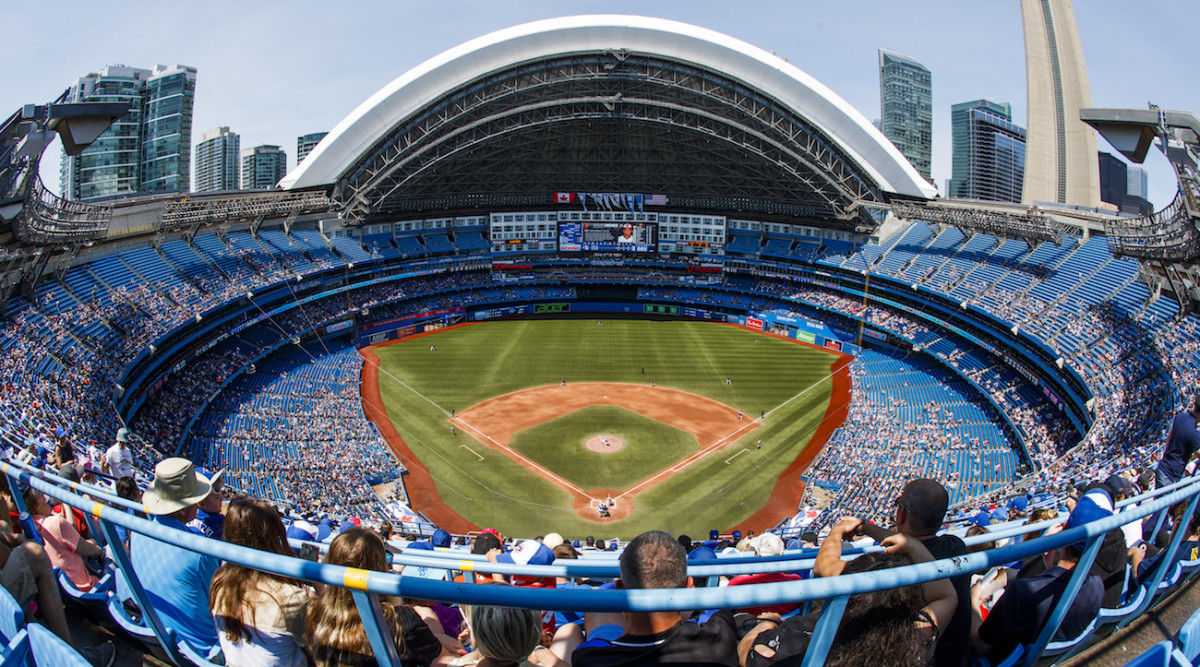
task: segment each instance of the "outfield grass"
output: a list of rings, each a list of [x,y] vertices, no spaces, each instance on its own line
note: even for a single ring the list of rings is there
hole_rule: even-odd
[[[515,434],[510,447],[585,490],[602,489],[622,490],[631,487],[698,450],[699,446],[696,436],[619,406],[593,406],[523,430]],[[593,452],[586,449],[586,439],[601,433],[622,438],[625,447],[615,452]]]
[[[429,469],[444,503],[479,526],[494,526],[507,534],[536,535],[554,530],[566,535],[628,538],[653,527],[697,536],[712,528],[727,528],[750,516],[765,503],[781,471],[802,451],[829,405],[831,353],[730,326],[702,322],[605,319],[600,327],[596,320],[554,319],[478,323],[377,348],[381,362],[380,391],[390,416],[403,440]],[[649,383],[707,396],[732,406],[754,418],[766,410],[764,425],[725,449],[637,495],[633,517],[599,526],[570,510],[570,495],[499,453],[461,434],[450,436],[449,410],[462,410],[491,397],[536,386],[556,384],[565,379],[569,382],[594,381]],[[725,459],[743,449],[749,450],[726,464]],[[482,462],[463,447],[467,446],[486,458]],[[639,473],[631,458],[629,478]],[[762,451],[754,450],[758,438],[763,439]],[[415,507],[421,508],[421,498],[412,498]]]

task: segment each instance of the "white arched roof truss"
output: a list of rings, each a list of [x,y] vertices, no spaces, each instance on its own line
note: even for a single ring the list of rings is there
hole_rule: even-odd
[[[500,30],[457,46],[419,65],[375,93],[338,124],[297,168],[279,183],[284,190],[332,184],[399,123],[451,91],[486,74],[519,63],[571,53],[625,49],[632,52],[653,54],[721,72],[757,89],[788,106],[835,142],[882,190],[915,197],[934,198],[937,190],[920,176],[894,146],[866,118],[835,93],[798,68],[761,49],[721,33],[671,20],[632,16],[590,15],[543,20]]]

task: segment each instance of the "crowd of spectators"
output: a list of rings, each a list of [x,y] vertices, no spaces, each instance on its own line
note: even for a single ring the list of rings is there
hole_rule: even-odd
[[[234,488],[246,492],[265,487],[264,499],[285,504],[300,515],[330,514],[336,516],[358,515],[382,521],[388,515],[371,485],[394,480],[401,474],[384,441],[362,412],[358,384],[363,361],[353,347],[339,342],[282,350],[256,363],[256,373],[241,376],[211,404],[193,432],[193,440],[202,444],[200,458],[209,469],[224,469]]]
[[[6,348],[0,364],[8,377],[0,410],[12,420],[24,411],[38,410],[52,426],[68,428],[79,446],[91,439],[107,443],[121,425],[111,410],[112,388],[124,368],[162,334],[195,318],[197,313],[261,287],[293,279],[299,266],[332,267],[337,257],[329,252],[267,253],[222,240],[220,249],[210,253],[211,270],[186,278],[107,285],[86,265],[69,270],[90,277],[91,291],[85,298],[73,281],[46,283],[32,303],[17,303],[0,329]],[[1020,292],[1006,292],[992,283],[973,302],[1041,338],[1079,370],[1095,396],[1095,425],[1075,456],[1062,457],[1078,438],[1066,421],[1000,361],[980,352],[984,365],[969,364],[961,352],[929,351],[974,380],[1015,426],[1034,464],[1049,479],[1066,479],[1087,471],[1078,460],[1144,461],[1149,454],[1144,444],[1162,436],[1167,416],[1180,405],[1182,389],[1196,379],[1195,352],[1200,343],[1192,317],[1150,322],[1150,314],[1129,314],[1110,306],[1080,307],[1069,302],[1049,303],[1031,296],[1030,289],[1052,273],[1018,259],[998,261],[1007,270],[1027,274],[1029,280]],[[143,407],[133,427],[138,436],[161,453],[173,449],[188,422],[228,379],[264,350],[352,309],[370,309],[373,321],[479,302],[540,298],[569,298],[573,288],[491,284],[487,271],[431,275],[354,290],[351,299],[330,298],[273,315],[258,326],[247,328],[173,375]],[[805,283],[726,276],[729,289],[642,287],[642,298],[686,299],[702,304],[760,309],[819,306],[925,344],[951,337],[916,315],[873,305]],[[958,287],[965,276],[953,262],[923,277]],[[245,323],[237,318],[210,333],[213,338]],[[857,415],[879,406],[857,405]],[[836,261],[827,249],[817,260]],[[887,274],[889,270],[876,261],[872,269]]]

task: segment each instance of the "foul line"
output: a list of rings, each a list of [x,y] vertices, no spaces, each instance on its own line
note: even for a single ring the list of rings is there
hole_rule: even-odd
[[[487,440],[503,452],[529,468],[538,472],[546,478],[566,489],[590,500],[595,500],[578,487],[498,441],[486,433],[466,422],[461,418],[456,418],[451,421],[459,422],[465,430],[473,431],[482,438]]]
[[[460,445],[460,448],[466,449],[473,454],[477,456],[480,461],[482,461],[485,459],[479,453],[475,451],[471,448],[466,445]]]
[[[632,495],[643,488],[656,483],[661,479],[683,470],[714,452],[722,448],[736,436],[754,424],[760,424],[762,420],[753,420],[689,456],[672,466],[656,474],[619,494],[616,498],[620,498]],[[804,395],[824,381],[833,377],[836,372],[832,371],[827,375],[811,384],[807,387],[766,413],[771,414]]]
[[[730,457],[726,459],[724,463],[727,465],[734,459],[741,455],[741,454],[746,453],[750,450],[743,448],[742,450]]]

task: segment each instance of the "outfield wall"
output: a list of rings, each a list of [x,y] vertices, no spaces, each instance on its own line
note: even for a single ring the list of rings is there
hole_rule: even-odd
[[[466,307],[446,308],[358,327],[353,342],[359,348],[397,340],[460,323],[533,316],[587,316],[603,315],[665,317],[730,323],[815,345],[845,354],[856,355],[862,347],[841,338],[827,325],[800,317],[757,311],[742,315],[686,306],[635,302],[601,302],[553,300],[546,302],[471,309]]]

